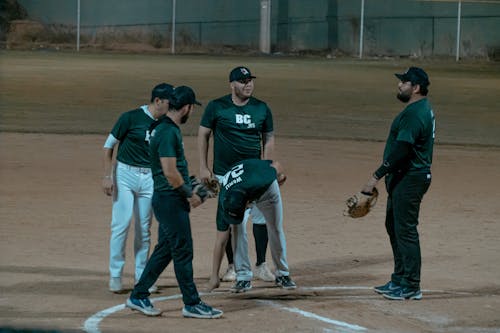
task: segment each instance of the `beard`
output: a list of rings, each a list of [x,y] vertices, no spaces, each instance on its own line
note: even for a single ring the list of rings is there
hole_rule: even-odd
[[[406,103],[410,100],[411,96],[411,94],[404,92],[400,91],[397,95],[397,100],[398,98],[401,102]]]

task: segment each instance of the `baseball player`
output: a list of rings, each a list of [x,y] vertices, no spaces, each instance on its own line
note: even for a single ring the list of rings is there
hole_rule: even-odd
[[[146,264],[150,247],[151,203],[153,192],[153,181],[150,167],[149,148],[147,142],[149,134],[148,129],[156,120],[167,112],[169,104],[168,98],[173,90],[172,86],[163,82],[152,89],[150,103],[133,110],[123,113],[116,122],[104,145],[104,174],[102,182],[102,187],[105,194],[113,197],[111,229],[109,269],[110,274],[109,291],[118,293],[123,291],[122,278],[123,269],[125,262],[125,252],[126,242],[132,216],[134,216],[135,224],[134,250],[135,254],[135,281],[138,281]],[[116,165],[113,165],[114,147],[119,144],[116,156]]]
[[[384,285],[375,287],[376,292],[391,300],[418,300],[422,298],[420,287],[421,255],[417,228],[420,204],[431,183],[431,169],[435,131],[435,117],[431,106],[427,98],[429,82],[428,76],[423,69],[416,67],[410,67],[405,73],[395,74],[399,81],[397,98],[406,105],[404,109],[396,117],[392,123],[385,147],[382,164],[373,174],[362,190],[366,193],[370,193],[381,178],[385,176],[385,183],[388,194],[385,225],[391,243],[394,260],[394,271],[391,276],[391,280]]]
[[[252,272],[248,254],[248,246],[246,234],[246,224],[245,213],[248,207],[255,206],[261,211],[266,220],[272,258],[275,266],[275,284],[285,289],[295,289],[296,285],[290,276],[286,253],[286,241],[283,229],[283,209],[279,185],[283,183],[286,178],[282,172],[280,164],[269,160],[248,159],[239,162],[232,166],[228,172],[224,175],[221,181],[221,190],[219,194],[222,203],[221,212],[221,219],[219,229],[227,229],[231,224],[233,229],[233,238],[235,250],[234,259],[237,281],[229,291],[236,293],[244,292],[251,289]]]
[[[253,97],[254,83],[255,78],[247,67],[240,66],[233,69],[229,75],[231,93],[210,102],[206,108],[201,120],[198,135],[198,144],[200,156],[200,178],[204,180],[210,179],[213,175],[220,179],[229,169],[231,165],[243,159],[256,158],[272,159],[274,150],[273,120],[271,111],[267,104]],[[252,217],[253,227],[257,256],[255,275],[265,281],[274,281],[274,276],[266,265],[266,253],[268,238],[265,218],[257,208],[253,208],[251,212],[244,218]],[[226,250],[229,266],[227,273],[223,276],[222,281],[234,281],[236,277],[232,263],[232,249],[229,237],[224,236],[228,228],[220,229],[221,222],[220,201],[216,218],[217,230],[216,243],[214,247],[214,252],[212,277],[208,285],[208,290],[216,288],[219,284],[219,270],[217,260],[220,251]],[[213,174],[208,165],[208,154],[209,140],[213,133],[214,141]]]
[[[149,316],[157,316],[161,314],[161,310],[154,308],[149,299],[150,292],[148,290],[155,282],[170,262],[173,260],[175,273],[183,298],[184,306],[182,311],[183,317],[204,318],[212,319],[222,316],[222,311],[214,308],[201,301],[193,277],[193,246],[189,215],[190,209],[199,206],[202,202],[199,192],[193,193],[183,146],[182,136],[179,126],[186,123],[195,105],[201,105],[196,99],[194,92],[189,86],[176,87],[170,97],[170,106],[166,115],[151,133],[150,143],[151,165],[154,182],[153,208],[156,219],[159,223],[158,236],[158,242],[137,284],[126,302],[126,306]]]

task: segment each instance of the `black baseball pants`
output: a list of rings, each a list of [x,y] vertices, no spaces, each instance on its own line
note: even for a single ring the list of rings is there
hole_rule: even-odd
[[[157,280],[160,275],[173,259],[175,273],[183,298],[184,305],[193,305],[200,302],[199,294],[193,279],[193,269],[192,265],[193,255],[193,247],[189,216],[190,208],[188,201],[175,191],[167,191],[157,192],[155,191],[153,195],[152,204],[155,216],[159,223],[158,236],[158,243],[148,261],[139,281],[132,292],[132,298],[146,298],[151,294],[147,291]]]
[[[398,285],[412,289],[420,289],[421,255],[419,240],[419,235],[417,229],[420,206],[423,197],[430,185],[431,179],[430,173],[408,173],[397,178],[386,178],[386,183],[388,194],[385,226],[390,239],[394,260],[394,271],[391,277],[392,282]]]

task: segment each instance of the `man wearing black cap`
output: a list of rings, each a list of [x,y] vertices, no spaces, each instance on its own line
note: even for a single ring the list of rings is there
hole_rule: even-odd
[[[287,179],[282,172],[281,165],[276,161],[253,159],[248,159],[239,162],[232,166],[228,172],[221,178],[221,190],[219,194],[221,205],[221,219],[219,223],[227,227],[232,226],[235,250],[234,259],[237,275],[237,282],[230,290],[235,293],[245,292],[252,288],[251,282],[252,276],[251,266],[248,254],[248,245],[246,241],[246,229],[243,222],[248,205],[255,205],[263,215],[268,226],[270,248],[276,274],[275,284],[285,289],[295,289],[296,285],[290,277],[286,251],[286,241],[283,226],[283,209],[279,186]]]
[[[406,105],[403,111],[397,115],[392,124],[386,143],[382,163],[362,189],[362,192],[371,193],[380,179],[385,176],[385,183],[388,194],[385,226],[391,242],[394,260],[394,271],[391,276],[391,280],[384,285],[375,287],[376,292],[391,300],[418,300],[422,298],[420,287],[421,255],[417,228],[420,204],[431,183],[431,169],[433,149],[435,134],[435,117],[427,96],[430,83],[425,71],[417,67],[410,67],[405,73],[395,74],[399,81],[397,98]]]
[[[198,135],[198,144],[200,156],[200,178],[206,180],[215,175],[219,179],[227,172],[232,165],[242,160],[251,158],[262,159],[273,159],[274,145],[274,133],[272,113],[267,104],[252,96],[254,89],[254,77],[247,67],[239,66],[230,71],[229,78],[231,93],[210,102],[206,108],[201,120]],[[219,272],[224,250],[225,249],[229,264],[228,270],[221,279],[225,281],[235,281],[236,275],[233,264],[233,257],[229,230],[226,224],[221,223],[221,203],[219,199],[216,219],[217,229],[216,243],[214,247],[213,265],[212,274],[207,289],[211,290],[219,286]],[[252,218],[253,232],[255,240],[257,257],[254,276],[266,281],[274,281],[275,277],[270,271],[266,264],[266,252],[268,240],[268,235],[266,227],[266,220],[257,207],[251,207],[251,213],[246,215],[244,223],[245,225],[250,214]],[[209,141],[212,134],[214,138],[214,146],[213,171],[208,168],[208,153]]]
[[[164,82],[154,87],[151,94],[150,103],[134,110],[123,113],[115,124],[104,145],[104,174],[102,182],[102,188],[105,194],[113,197],[110,245],[110,252],[109,269],[110,273],[109,290],[118,293],[123,291],[122,276],[125,260],[126,241],[131,219],[134,214],[135,226],[135,238],[134,242],[135,258],[135,281],[138,281],[147,262],[150,246],[151,204],[153,193],[153,181],[150,166],[149,148],[147,142],[149,138],[148,128],[167,112],[169,105],[169,97],[173,90],[172,86]],[[117,163],[113,166],[113,158],[114,148],[118,142]]]
[[[179,125],[186,123],[195,105],[201,105],[196,99],[193,90],[186,86],[181,86],[174,89],[170,97],[170,105],[166,117],[162,118],[161,123],[152,130],[150,138],[151,166],[154,182],[154,192],[152,202],[155,217],[159,223],[158,236],[158,242],[139,280],[126,303],[127,307],[139,311],[148,316],[158,316],[162,312],[153,306],[148,298],[150,294],[148,290],[155,282],[170,262],[173,259],[175,273],[183,298],[184,306],[181,314],[186,317],[211,319],[222,316],[222,311],[214,308],[202,302],[193,279],[193,247],[189,216],[190,208],[195,208],[202,203],[201,199],[197,194],[193,194],[189,175],[187,162],[184,153],[182,137]]]

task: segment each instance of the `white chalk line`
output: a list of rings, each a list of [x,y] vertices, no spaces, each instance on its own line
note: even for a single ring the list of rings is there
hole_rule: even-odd
[[[260,300],[259,302],[263,302],[286,311],[297,313],[305,317],[318,320],[324,322],[340,327],[346,328],[357,331],[366,330],[364,327],[339,321],[329,318],[320,316],[313,313],[304,311],[297,308],[284,307],[271,301]],[[101,333],[99,326],[100,322],[108,316],[125,309],[125,304],[120,304],[98,312],[88,318],[84,323],[83,330],[88,333]],[[297,290],[313,291],[338,290],[373,290],[373,287],[359,286],[323,286],[319,287],[301,287]],[[178,299],[182,297],[181,293],[175,295],[150,298],[151,302],[155,302],[169,300]],[[450,292],[442,290],[422,290],[422,292],[457,294],[472,294],[467,292]],[[348,298],[367,297],[365,296],[342,296]],[[206,293],[200,293],[200,296],[207,295]],[[218,292],[217,294],[222,294],[226,292]],[[208,295],[214,295],[214,293],[209,293]]]
[[[302,315],[304,317],[313,319],[327,323],[338,327],[347,329],[353,331],[363,331],[367,329],[361,326],[340,321],[326,317],[320,316],[311,312],[304,311],[294,307],[286,307],[279,304],[275,302],[266,300],[258,300],[259,303],[266,304],[279,309],[282,310]]]
[[[269,301],[261,301],[258,302],[263,302],[277,308],[290,312],[297,313],[305,317],[328,323],[332,325],[357,331],[366,330],[366,328],[356,325],[351,324],[320,316],[310,312],[303,311],[297,308],[284,307],[276,303]],[[101,333],[99,326],[100,322],[108,316],[125,309],[124,303],[98,312],[88,318],[84,323],[83,330],[88,333]],[[372,289],[369,287],[360,287],[338,286],[326,286],[324,287],[302,287],[297,289],[306,290],[359,290]],[[182,297],[181,293],[176,295],[150,298],[151,303],[167,300],[178,299]],[[200,296],[207,295],[207,293],[200,293]]]

